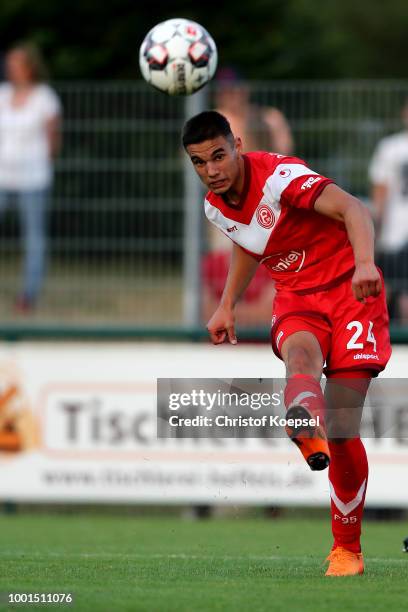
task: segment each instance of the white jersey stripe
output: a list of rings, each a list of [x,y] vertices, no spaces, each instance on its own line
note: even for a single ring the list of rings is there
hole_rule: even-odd
[[[280,207],[273,209],[275,221],[274,225],[270,228],[266,228],[260,225],[257,219],[257,209],[255,210],[249,225],[241,223],[225,217],[221,211],[215,207],[205,198],[205,211],[207,218],[227,236],[236,243],[254,254],[263,255],[273,230],[280,216]],[[265,199],[267,198],[263,198],[258,205],[265,205],[272,209],[271,203]]]
[[[228,237],[236,243],[251,252],[258,255],[263,255],[273,230],[276,225],[281,213],[280,199],[283,192],[290,184],[293,180],[303,176],[317,175],[317,173],[311,170],[303,164],[299,163],[289,163],[285,164],[279,164],[271,175],[267,178],[263,190],[264,195],[255,210],[249,225],[227,218],[218,208],[213,206],[206,198],[205,203],[205,212],[208,219],[213,223]],[[275,222],[271,228],[266,228],[261,225],[257,218],[257,210],[260,205],[265,205],[273,211]]]
[[[280,201],[281,196],[283,192],[290,184],[293,180],[303,176],[314,175],[318,174],[303,164],[279,164],[276,168],[271,176],[266,181],[264,191],[265,195],[271,203],[274,202],[274,208]]]

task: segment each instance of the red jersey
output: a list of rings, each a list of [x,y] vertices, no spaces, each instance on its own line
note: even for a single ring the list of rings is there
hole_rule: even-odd
[[[277,290],[284,289],[305,293],[326,289],[337,284],[352,274],[355,263],[353,252],[344,224],[314,211],[314,203],[325,187],[334,181],[310,170],[301,159],[261,151],[244,154],[245,177],[243,192],[238,206],[231,206],[220,196],[208,191],[205,201],[206,216],[226,235],[266,267],[275,281]]]

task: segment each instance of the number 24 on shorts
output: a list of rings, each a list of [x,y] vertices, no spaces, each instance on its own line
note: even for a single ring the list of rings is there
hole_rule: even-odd
[[[349,322],[346,328],[350,331],[354,329],[356,330],[350,339],[347,344],[347,349],[364,349],[364,343],[358,341],[364,333],[364,327],[361,321],[356,320]],[[368,329],[367,334],[366,341],[373,344],[373,351],[377,352],[376,345],[377,347],[376,339],[373,333],[373,322],[369,321]]]

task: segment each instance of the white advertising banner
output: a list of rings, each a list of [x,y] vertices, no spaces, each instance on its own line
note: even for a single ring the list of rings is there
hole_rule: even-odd
[[[284,377],[283,367],[266,345],[248,345],[213,347],[204,344],[92,343],[22,343],[3,347],[0,353],[0,500],[35,501],[183,504],[323,505],[328,503],[329,495],[327,472],[311,473],[295,447],[288,439],[255,438],[219,438],[175,439],[157,438],[156,399],[156,378],[229,378]],[[408,505],[408,491],[405,485],[408,460],[408,437],[366,439],[370,467],[367,505],[387,507]],[[397,347],[386,375],[403,378],[408,370],[408,349]]]

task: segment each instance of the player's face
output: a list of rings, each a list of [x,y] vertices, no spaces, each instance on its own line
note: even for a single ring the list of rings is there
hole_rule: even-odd
[[[198,175],[207,188],[218,195],[225,194],[239,183],[241,170],[240,160],[241,158],[241,140],[237,137],[233,142],[222,136],[196,144],[188,145],[187,151]]]

